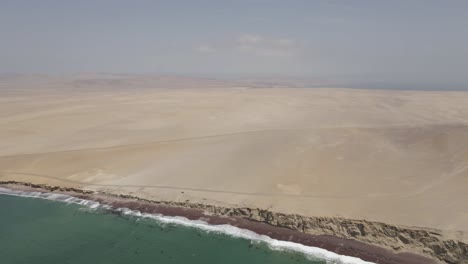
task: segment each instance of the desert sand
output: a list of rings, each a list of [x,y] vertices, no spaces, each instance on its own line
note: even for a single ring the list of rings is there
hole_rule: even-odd
[[[468,231],[468,92],[367,90],[336,88],[260,88],[240,82],[162,76],[85,75],[81,76],[3,76],[0,81],[0,181],[12,180],[129,194],[155,200],[186,201],[225,206],[242,206],[308,216],[340,217],[412,226],[435,228],[451,231]]]

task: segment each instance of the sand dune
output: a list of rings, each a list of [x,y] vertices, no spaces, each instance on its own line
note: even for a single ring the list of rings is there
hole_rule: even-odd
[[[0,80],[0,180],[15,180],[76,186],[92,189],[129,193],[148,198],[267,208],[278,211],[315,216],[336,216],[452,230],[468,230],[468,102],[468,92],[359,90],[352,89],[288,88],[257,89],[236,87],[236,83],[211,80],[203,87],[203,80],[196,80],[197,87],[186,87],[187,80],[118,76],[118,82],[102,80],[102,76],[89,77],[74,78],[11,78]]]

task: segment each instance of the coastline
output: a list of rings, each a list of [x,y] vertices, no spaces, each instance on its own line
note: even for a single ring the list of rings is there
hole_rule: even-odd
[[[246,208],[231,208],[186,202],[153,201],[129,195],[90,191],[81,189],[13,181],[1,181],[0,186],[15,190],[48,192],[65,194],[83,199],[95,201],[117,208],[127,208],[144,213],[159,214],[166,216],[181,216],[191,220],[201,220],[213,225],[227,224],[252,231],[260,235],[266,235],[274,239],[293,242],[308,246],[322,248],[335,253],[359,258],[366,261],[385,264],[406,263],[410,264],[431,263],[463,263],[468,262],[468,245],[460,241],[442,239],[441,231],[436,229],[394,226],[382,223],[336,218],[314,217],[306,217],[298,215],[289,215],[260,209]]]

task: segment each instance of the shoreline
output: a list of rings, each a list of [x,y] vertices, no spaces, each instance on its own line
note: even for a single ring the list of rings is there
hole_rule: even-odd
[[[336,218],[315,217],[305,217],[297,215],[288,215],[259,209],[243,208],[229,208],[193,203],[154,201],[128,195],[89,191],[80,189],[12,181],[2,181],[0,186],[10,189],[26,191],[35,191],[64,194],[109,205],[115,208],[127,208],[145,213],[185,217],[190,220],[202,220],[212,225],[228,224],[240,228],[249,230],[261,235],[266,235],[274,239],[293,242],[308,246],[321,248],[338,254],[359,258],[363,260],[383,264],[389,264],[406,263],[410,264],[435,263],[461,263],[468,262],[468,256],[463,252],[468,252],[468,245],[460,241],[446,240],[442,241],[437,229],[431,229],[400,227],[380,223]],[[405,243],[406,247],[395,248],[389,247],[389,237]],[[379,232],[372,231],[372,227],[379,227]]]

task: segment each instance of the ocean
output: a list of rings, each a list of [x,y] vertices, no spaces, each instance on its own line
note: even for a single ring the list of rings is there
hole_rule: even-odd
[[[308,247],[289,242],[275,240],[265,236],[261,236],[249,231],[226,225],[211,226],[201,221],[193,221],[180,217],[167,217],[159,215],[148,215],[122,208],[116,209],[90,201],[59,194],[35,193],[26,193],[0,188],[0,263],[5,264],[27,263],[44,264],[121,263],[186,264],[229,263],[236,264],[245,263],[266,264],[337,263],[366,263],[358,259],[342,256],[317,248]]]

